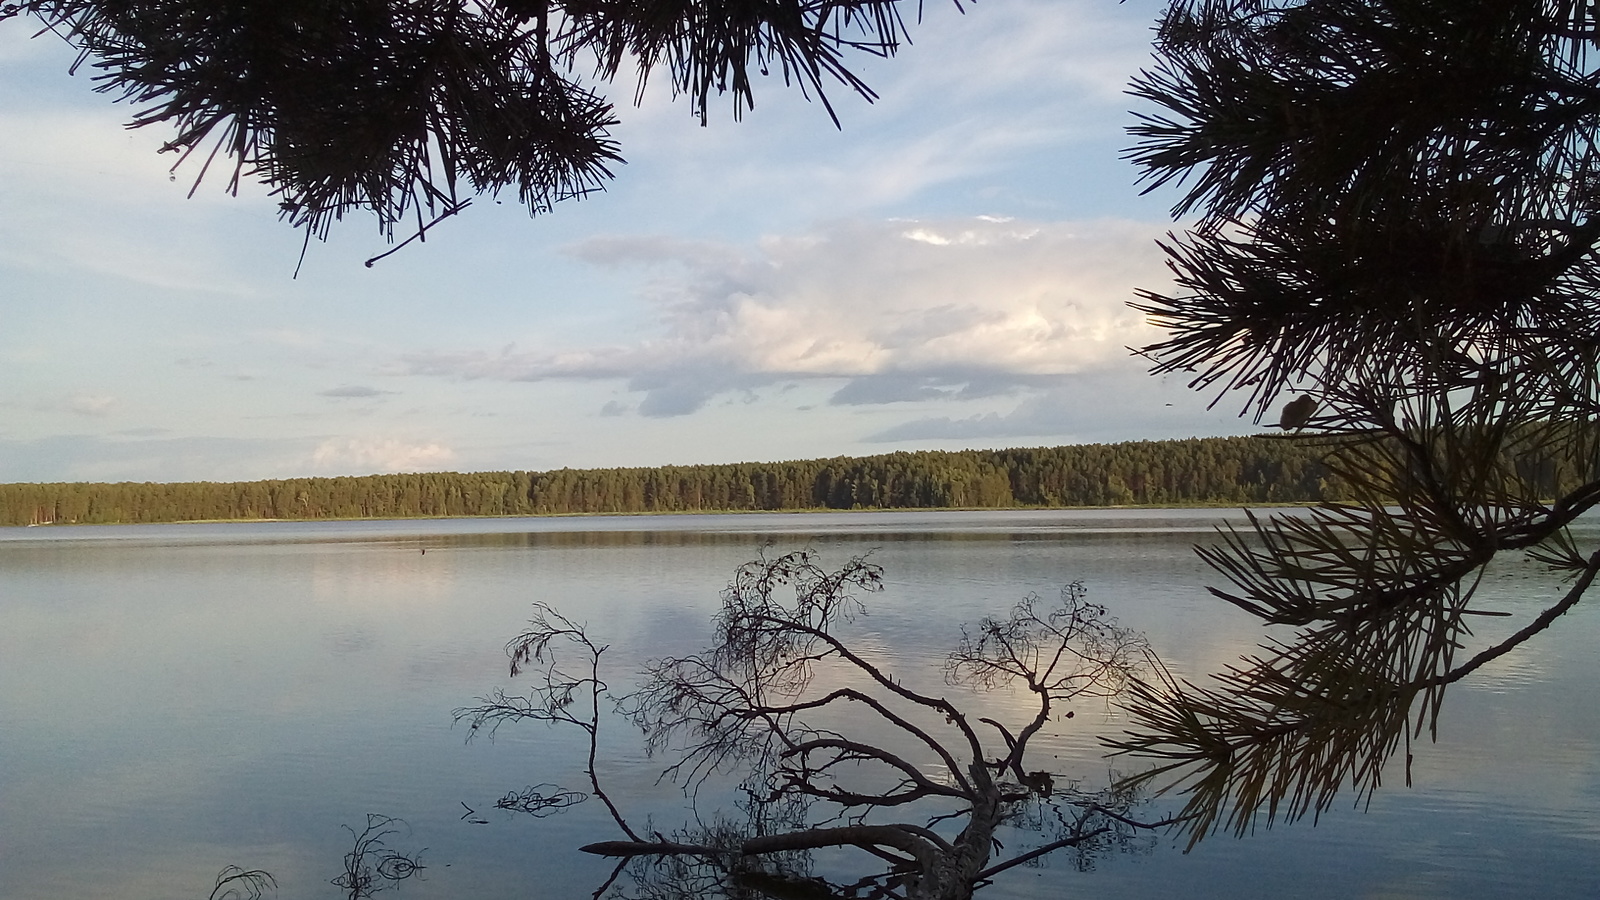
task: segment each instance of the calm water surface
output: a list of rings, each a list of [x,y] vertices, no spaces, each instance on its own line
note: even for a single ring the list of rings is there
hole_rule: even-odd
[[[889,581],[853,637],[904,678],[930,683],[961,625],[1078,578],[1125,623],[1145,632],[1176,673],[1198,676],[1234,661],[1261,639],[1248,620],[1204,592],[1211,577],[1189,549],[1229,514],[1207,510],[632,517],[0,529],[0,898],[205,898],[219,869],[231,863],[273,872],[282,898],[335,898],[342,857],[369,812],[403,818],[409,827],[390,841],[428,867],[396,897],[588,897],[610,865],[574,851],[580,843],[614,836],[596,803],[541,821],[494,810],[493,801],[511,788],[581,779],[574,736],[530,726],[504,729],[495,741],[465,741],[450,712],[508,681],[502,649],[538,600],[558,607],[607,644],[617,687],[647,658],[698,650],[728,575],[770,541],[778,551],[813,546],[832,564],[870,550]],[[1414,787],[1387,786],[1365,812],[1341,807],[1320,823],[1278,827],[1243,840],[1216,837],[1186,855],[1164,838],[1141,853],[1102,859],[1087,873],[1063,864],[1010,872],[984,896],[1146,898],[1600,896],[1600,653],[1600,621],[1590,600],[1548,633],[1449,696],[1439,743],[1418,748]],[[662,830],[684,823],[685,799],[653,781],[658,764],[644,759],[633,734],[615,727],[605,737],[605,776]],[[1091,783],[1108,777],[1094,738],[1119,726],[1104,707],[1087,707],[1049,748],[1061,770]],[[1488,579],[1501,608],[1525,615],[1561,586],[1534,565],[1510,561]]]

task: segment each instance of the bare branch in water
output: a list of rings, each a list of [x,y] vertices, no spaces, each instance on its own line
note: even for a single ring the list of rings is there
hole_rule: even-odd
[[[505,722],[525,720],[578,727],[588,737],[588,757],[585,771],[593,794],[601,800],[619,828],[633,840],[640,840],[602,786],[596,772],[601,699],[610,689],[599,677],[600,662],[607,647],[590,641],[582,625],[573,622],[545,603],[535,603],[535,612],[527,630],[506,645],[511,677],[516,677],[532,665],[536,684],[527,696],[508,695],[500,689],[480,701],[480,706],[456,709],[454,719],[469,721],[469,737],[486,730],[490,736]],[[582,671],[576,675],[563,670],[558,661],[557,648],[574,649],[582,656]]]
[[[368,813],[366,827],[359,833],[349,826],[345,826],[354,839],[354,844],[344,861],[345,871],[329,882],[345,891],[347,900],[362,900],[415,875],[426,867],[418,861],[423,850],[412,854],[391,849],[386,843],[386,839],[398,834],[406,824],[403,820],[382,815]]]
[[[561,789],[552,783],[527,787],[521,791],[510,791],[495,803],[497,808],[527,813],[540,818],[555,814],[583,802],[588,797],[581,792]]]
[[[642,730],[648,752],[666,757],[664,775],[695,795],[713,775],[740,773],[745,823],[723,819],[668,835],[632,829],[601,788],[596,772],[600,698],[608,690],[598,668],[606,647],[554,609],[538,604],[531,628],[508,645],[512,676],[531,675],[533,688],[523,697],[496,691],[479,706],[456,712],[476,733],[521,719],[577,727],[589,736],[588,777],[627,839],[587,844],[586,852],[620,858],[644,896],[692,896],[720,890],[802,895],[963,899],[999,872],[1074,847],[1086,858],[1171,822],[1143,822],[1130,814],[1134,793],[1091,793],[1029,761],[1035,737],[1071,718],[1070,701],[1115,696],[1143,664],[1149,649],[1142,637],[1120,626],[1075,583],[1062,591],[1060,605],[1047,609],[1030,597],[1003,619],[987,619],[963,635],[946,662],[946,684],[971,694],[1020,685],[1029,693],[1020,722],[973,716],[951,699],[908,685],[851,640],[850,626],[867,611],[858,596],[882,589],[882,571],[861,557],[831,571],[809,550],[753,560],[737,570],[714,620],[715,642],[704,652],[648,662],[640,688],[616,700],[617,708]],[[885,868],[838,892],[810,873],[810,853],[823,848],[859,848]],[[503,808],[559,808],[561,795],[545,784],[504,798]],[[1044,842],[996,860],[1002,826],[1045,832]],[[583,663],[567,669],[556,651],[577,650]]]
[[[277,883],[271,874],[263,870],[246,870],[234,865],[229,865],[219,872],[213,889],[209,896],[209,900],[261,900],[267,887],[276,892]]]

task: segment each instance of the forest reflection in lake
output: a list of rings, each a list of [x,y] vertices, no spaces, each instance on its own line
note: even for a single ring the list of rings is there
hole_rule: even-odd
[[[226,864],[272,871],[282,897],[332,897],[350,834],[372,812],[405,820],[410,832],[393,839],[423,852],[424,869],[401,889],[411,897],[586,897],[608,874],[609,863],[574,852],[581,843],[616,837],[593,803],[538,821],[493,809],[496,797],[538,782],[580,783],[577,737],[532,726],[505,729],[494,742],[466,742],[450,711],[507,682],[502,648],[540,601],[562,610],[611,646],[613,672],[633,672],[645,658],[693,651],[709,640],[708,620],[731,573],[770,540],[779,551],[811,545],[831,564],[870,550],[888,580],[856,634],[887,668],[927,683],[964,624],[1078,579],[1125,624],[1144,631],[1177,673],[1197,676],[1233,661],[1261,637],[1202,586],[1213,579],[1189,550],[1228,512],[1148,511],[803,514],[0,529],[0,846],[0,897],[203,897]],[[1186,856],[1163,840],[1147,853],[1101,859],[1089,873],[1064,864],[1008,872],[985,897],[1397,897],[1600,896],[1600,714],[1590,695],[1600,669],[1597,613],[1582,604],[1547,634],[1448,696],[1439,744],[1418,747],[1414,789],[1393,780],[1366,813],[1342,808],[1319,824],[1276,828],[1242,841],[1216,836]],[[604,774],[663,830],[683,823],[687,801],[655,778],[634,734],[619,726],[604,735]],[[1094,736],[1118,726],[1104,708],[1083,709],[1051,751],[1065,774],[1103,783],[1108,769]],[[1500,608],[1519,613],[1558,585],[1535,565],[1511,561],[1490,573]]]

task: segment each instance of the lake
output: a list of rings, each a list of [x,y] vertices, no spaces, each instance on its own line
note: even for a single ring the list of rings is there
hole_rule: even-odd
[[[733,570],[770,543],[774,551],[814,547],[831,566],[868,551],[888,583],[850,633],[887,668],[926,685],[965,624],[1078,579],[1126,625],[1143,631],[1176,674],[1197,677],[1233,662],[1263,638],[1248,618],[1205,592],[1213,577],[1190,549],[1240,514],[1209,509],[795,514],[4,528],[0,540],[0,898],[205,898],[225,865],[271,871],[281,898],[341,897],[333,880],[370,812],[404,820],[387,842],[426,867],[400,884],[396,897],[588,897],[612,866],[575,848],[617,835],[595,801],[540,820],[493,807],[506,791],[551,781],[582,788],[578,736],[524,724],[472,742],[451,713],[510,681],[503,649],[540,601],[558,608],[607,645],[612,687],[623,688],[646,658],[696,651],[710,639],[709,619]],[[1006,872],[982,897],[1203,898],[1295,897],[1454,898],[1600,896],[1600,657],[1600,614],[1589,600],[1528,645],[1449,692],[1437,744],[1418,743],[1411,789],[1397,771],[1364,812],[1343,802],[1319,823],[1281,824],[1242,840],[1215,835],[1187,855],[1169,836],[1081,871],[1064,861]],[[604,723],[601,773],[625,802],[663,831],[684,824],[688,806],[622,721]],[[1131,763],[1102,759],[1096,738],[1120,727],[1114,709],[1087,703],[1048,748],[1061,773],[1093,784]],[[1561,586],[1538,565],[1510,559],[1490,572],[1485,589],[1521,623]]]

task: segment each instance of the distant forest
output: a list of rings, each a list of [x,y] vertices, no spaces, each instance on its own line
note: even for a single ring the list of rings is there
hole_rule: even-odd
[[[1339,499],[1339,484],[1320,461],[1323,451],[1316,443],[1261,436],[956,452],[931,451],[769,463],[469,473],[430,473],[271,480],[230,483],[29,483],[0,485],[0,524],[88,523],[139,523],[216,520],[381,518],[780,510],[1074,507],[1286,503]]]

